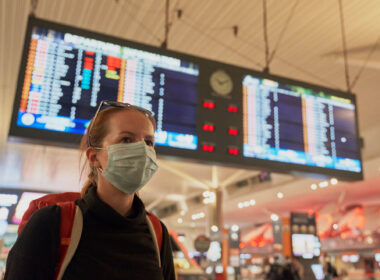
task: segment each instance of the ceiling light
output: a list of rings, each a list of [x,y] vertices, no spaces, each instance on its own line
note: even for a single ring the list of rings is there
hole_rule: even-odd
[[[200,219],[205,217],[205,213],[203,212],[199,212],[201,213],[194,214],[192,215],[192,219],[195,220]]]
[[[256,202],[253,198],[252,200],[249,201],[251,202],[249,202],[251,206],[253,206],[257,203]]]
[[[333,228],[336,230],[339,228],[338,224],[333,224]]]
[[[233,225],[231,228],[232,231],[237,232],[239,230],[239,226],[237,225]]]
[[[180,225],[181,224],[183,223],[183,219],[182,218],[178,218],[177,221]]]
[[[208,267],[207,267],[205,272],[208,274],[211,274],[213,272],[213,268],[210,266]]]
[[[181,243],[184,243],[185,239],[186,238],[182,235],[180,235],[179,234],[178,239]]]
[[[223,266],[221,265],[217,265],[215,268],[215,272],[219,274],[223,273]]]
[[[215,198],[213,197],[208,197],[203,199],[203,203],[206,204],[214,203],[215,202]]]
[[[368,236],[366,240],[368,244],[373,244],[373,239],[370,235],[369,238]]]
[[[214,232],[218,232],[219,229],[218,228],[216,225],[213,225],[211,228],[212,231]]]
[[[309,187],[313,190],[316,190],[317,189],[317,185],[315,184],[313,184]]]
[[[279,220],[279,216],[275,214],[271,214],[271,220],[274,221],[278,221]]]
[[[334,185],[338,184],[338,180],[336,178],[332,178],[330,181],[331,184]]]
[[[285,196],[284,195],[282,192],[278,192],[277,195],[278,198],[281,199]]]
[[[203,197],[209,197],[210,196],[210,192],[209,191],[205,191],[204,193],[203,191]]]
[[[243,204],[244,207],[248,207],[250,204],[250,202],[249,201],[245,201]]]
[[[319,187],[322,188],[324,188],[328,186],[328,182],[327,181],[323,181],[319,183]]]
[[[242,202],[238,203],[238,208],[243,208],[244,206]]]
[[[234,232],[231,234],[231,239],[235,241],[236,241],[240,238],[239,237],[238,233]]]

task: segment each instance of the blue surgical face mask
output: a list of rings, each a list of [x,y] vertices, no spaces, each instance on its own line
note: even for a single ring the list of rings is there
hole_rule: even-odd
[[[140,141],[133,143],[122,143],[108,146],[106,149],[108,154],[108,164],[105,170],[102,171],[102,176],[115,187],[127,194],[132,194],[140,190],[152,177],[158,168],[154,147],[146,145],[144,141]]]

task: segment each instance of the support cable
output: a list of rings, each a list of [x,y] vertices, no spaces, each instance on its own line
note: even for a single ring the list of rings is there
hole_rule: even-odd
[[[248,56],[243,53],[239,52],[233,48],[229,45],[223,42],[208,34],[204,31],[206,27],[202,28],[199,28],[191,23],[191,22],[184,17],[182,17],[181,21],[190,27],[194,30],[217,43],[228,49],[243,58],[252,62],[256,66],[262,69],[263,65],[259,62],[252,60],[252,57]],[[331,83],[331,81],[323,78],[310,71],[306,70],[295,64],[281,57],[277,56],[277,59],[281,61],[291,67],[292,67],[300,72],[305,74],[317,80],[326,85],[328,85],[334,89],[341,90],[341,89],[338,85]],[[254,43],[242,38],[239,36],[237,36],[236,39],[247,45],[256,49],[262,52],[262,48]]]
[[[342,90],[338,85],[331,83],[331,81],[317,75],[313,72],[305,69],[297,65],[292,62],[285,59],[281,57],[277,56],[277,60],[278,60],[302,73],[307,75],[317,80],[326,85],[328,85],[333,88],[338,90]],[[238,40],[247,45],[253,47],[259,51],[263,51],[262,47],[261,47],[257,45],[253,42],[245,39],[240,38],[242,37],[237,37]]]
[[[38,0],[31,0],[30,3],[30,16],[36,17],[34,16],[36,16],[36,12],[38,4]]]
[[[175,13],[179,12],[177,11],[180,10],[179,7],[180,1],[178,0],[176,0],[174,3],[172,12]]]
[[[170,29],[171,23],[169,23],[169,14],[170,0],[166,0],[165,15],[165,35],[164,40],[161,45],[162,48],[167,49],[168,43],[168,37]]]
[[[343,11],[343,7],[342,0],[338,0],[339,4],[340,19],[342,38],[342,43],[344,60],[345,72],[346,84],[348,93],[349,92],[351,92],[350,81],[349,68],[347,54],[346,38],[345,31],[344,18]]]
[[[287,30],[290,22],[292,18],[295,13],[295,10],[299,2],[299,0],[296,0],[291,10],[284,26],[281,32],[278,40],[274,48],[269,57],[269,62],[267,63],[271,63],[276,53],[283,38],[285,33]]]
[[[263,70],[265,72],[269,73],[269,63],[270,65],[269,56],[269,44],[267,30],[267,5],[266,0],[262,0],[263,4],[263,29],[265,48],[265,66]]]
[[[214,37],[207,33],[201,28],[199,28],[191,23],[190,21],[186,20],[186,18],[182,17],[181,21],[187,25],[191,28],[199,33],[215,42],[234,53],[243,58],[251,62],[255,65],[260,68],[264,67],[263,66],[262,64],[258,62],[253,60],[252,57],[246,55],[236,50],[228,44]]]
[[[160,42],[163,40],[160,38],[153,32],[141,21],[137,18],[136,14],[133,13],[129,11],[129,9],[123,5],[120,5],[121,8],[127,13],[129,17],[133,19],[133,22],[135,22],[148,34],[152,37],[158,42]]]
[[[378,47],[380,42],[380,36],[379,36],[376,41],[373,45],[367,56],[365,61],[364,62],[362,66],[353,80],[352,84],[351,85],[351,89],[353,89],[355,87],[356,83],[360,77],[362,73],[366,67],[370,59],[375,51]]]

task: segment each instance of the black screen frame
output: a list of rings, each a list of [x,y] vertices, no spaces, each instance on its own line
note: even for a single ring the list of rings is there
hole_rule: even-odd
[[[8,138],[11,141],[50,145],[72,148],[78,148],[82,135],[17,126],[17,115],[20,104],[29,47],[32,31],[35,26],[78,35],[159,54],[178,58],[185,61],[196,63],[199,67],[198,88],[197,121],[198,150],[189,150],[156,145],[156,150],[159,157],[171,160],[182,160],[240,168],[265,170],[301,176],[324,178],[334,177],[344,181],[363,180],[363,164],[360,147],[358,111],[355,95],[346,92],[267,73],[203,58],[140,43],[58,23],[35,18],[31,16],[28,21],[20,66],[18,75],[17,88],[15,96]],[[227,153],[225,148],[229,140],[220,133],[216,133],[208,139],[214,142],[218,141],[218,145],[223,146],[223,151],[217,150],[213,153],[206,153],[201,149],[202,143],[208,142],[201,139],[205,134],[201,129],[203,120],[207,118],[202,106],[202,102],[209,97],[218,100],[224,99],[205,94],[210,91],[208,75],[218,69],[222,69],[229,73],[235,81],[241,81],[234,84],[234,95],[221,101],[224,104],[231,103],[239,105],[242,112],[242,80],[245,75],[251,75],[258,78],[269,79],[282,83],[306,88],[317,92],[321,91],[339,97],[350,99],[355,106],[355,119],[357,148],[362,168],[361,172],[355,172],[319,167],[246,157],[240,152],[238,156],[234,156]],[[241,133],[231,141],[242,150],[243,139]],[[224,112],[215,110],[215,118]],[[239,126],[242,131],[243,121],[241,116]]]

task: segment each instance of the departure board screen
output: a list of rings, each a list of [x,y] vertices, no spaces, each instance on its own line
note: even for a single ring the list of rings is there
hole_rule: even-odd
[[[196,117],[197,91],[199,70],[198,65],[180,59],[121,45],[45,28],[39,27],[34,27],[31,34],[21,98],[17,119],[17,126],[43,130],[47,130],[78,134],[84,134],[101,100],[110,100],[128,103],[146,108],[152,112],[157,122],[156,139],[156,144],[159,145],[193,150],[197,149],[198,141],[196,134]]]
[[[158,124],[155,133],[156,151],[160,158],[182,160],[209,164],[287,173],[304,176],[333,177],[343,180],[359,180],[363,178],[356,100],[353,94],[232,65],[166,49],[36,18],[29,17],[20,67],[8,140],[77,148],[101,100],[109,100],[129,103],[151,110]]]
[[[356,127],[355,106],[351,99],[339,97],[298,86],[294,86],[267,79],[258,78],[247,74],[243,80],[243,155],[247,157],[326,168],[357,172],[361,172],[362,168],[358,148]]]

